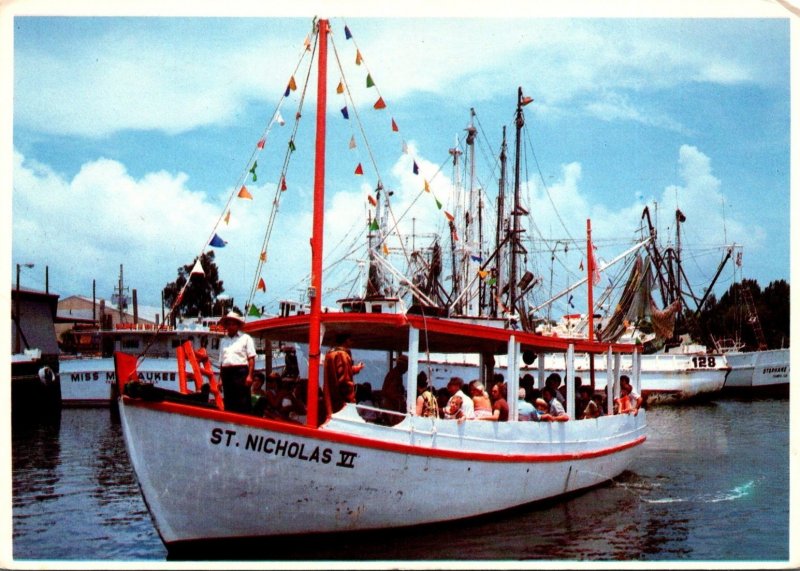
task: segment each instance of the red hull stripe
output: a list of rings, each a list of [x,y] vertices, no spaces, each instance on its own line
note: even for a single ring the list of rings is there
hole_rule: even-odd
[[[267,419],[168,402],[155,402],[134,400],[124,396],[125,406],[135,406],[159,411],[221,422],[230,422],[238,425],[273,431],[286,434],[404,454],[469,461],[496,462],[556,462],[589,459],[612,454],[642,444],[646,439],[645,435],[619,445],[591,451],[560,454],[502,454],[478,452],[466,452],[444,449],[427,448],[398,443],[381,441],[365,437],[309,428],[303,425],[278,422]]]

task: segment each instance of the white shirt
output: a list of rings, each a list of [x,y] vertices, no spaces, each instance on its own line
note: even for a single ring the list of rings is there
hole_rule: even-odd
[[[240,331],[234,336],[225,335],[220,341],[219,356],[219,363],[221,367],[228,366],[244,366],[248,365],[248,357],[256,358],[255,344],[252,337]]]

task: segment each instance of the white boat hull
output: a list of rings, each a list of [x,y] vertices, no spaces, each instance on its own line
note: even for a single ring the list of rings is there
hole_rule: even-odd
[[[781,385],[788,385],[790,381],[790,350],[786,349],[746,352],[727,352],[726,357],[731,369],[726,379],[725,388],[751,388],[756,389],[760,388],[777,387]]]
[[[520,423],[458,422],[413,417],[392,428],[365,423],[350,404],[319,429],[171,403],[145,403],[124,398],[120,404],[122,427],[132,464],[158,531],[166,545],[202,539],[222,539],[383,529],[459,519],[499,511],[599,484],[625,471],[645,437],[645,413],[562,423]]]

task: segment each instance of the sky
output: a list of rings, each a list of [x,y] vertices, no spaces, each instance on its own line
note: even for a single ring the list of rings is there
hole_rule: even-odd
[[[718,296],[740,277],[756,279],[762,288],[774,280],[790,280],[790,12],[778,3],[735,3],[744,9],[665,17],[661,12],[567,14],[473,14],[458,18],[440,13],[411,18],[395,12],[384,18],[346,10],[347,17],[331,17],[333,46],[329,61],[325,260],[342,269],[324,284],[327,305],[357,288],[364,235],[377,180],[392,191],[392,212],[405,232],[446,234],[443,210],[453,211],[454,170],[447,150],[463,143],[472,108],[481,132],[476,149],[476,181],[490,210],[497,196],[497,155],[504,125],[513,154],[514,113],[518,86],[534,101],[525,107],[521,187],[528,237],[548,240],[529,243],[529,266],[542,281],[535,294],[539,300],[580,276],[588,218],[601,261],[610,260],[640,237],[642,210],[649,207],[663,244],[675,243],[674,209],[685,213],[681,239],[686,270],[696,293],[709,285],[727,244],[742,252],[741,267],[728,263],[714,289]],[[275,312],[277,300],[301,296],[308,274],[316,81],[311,78],[283,192],[276,191],[311,57],[304,47],[315,12],[301,9],[279,15],[239,13],[238,17],[52,15],[24,4],[3,14],[3,56],[13,62],[13,77],[5,87],[13,108],[2,149],[9,196],[9,270],[13,288],[16,264],[35,264],[21,270],[21,286],[43,290],[46,266],[50,290],[62,295],[91,295],[94,279],[99,297],[110,298],[123,265],[126,286],[136,290],[141,304],[159,306],[161,289],[201,252],[213,249],[226,293],[242,306],[259,276],[265,280],[267,292],[257,292],[253,302]],[[281,197],[263,268],[258,272],[258,261],[275,196]],[[346,81],[351,98],[334,93],[340,78]],[[207,247],[214,233],[228,242],[224,248]],[[289,77],[294,77],[299,88],[283,98]],[[244,183],[253,200],[235,196]],[[461,164],[461,185],[466,186],[469,170]],[[387,109],[372,108],[381,96]],[[274,122],[276,108],[286,124]],[[257,181],[249,171],[255,158]],[[255,144],[266,135],[263,152]],[[365,175],[353,174],[360,162]]]

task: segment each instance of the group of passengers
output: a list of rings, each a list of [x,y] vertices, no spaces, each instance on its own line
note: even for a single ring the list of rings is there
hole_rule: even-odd
[[[253,381],[251,387],[251,410],[254,415],[277,420],[288,420],[303,423],[306,415],[305,394],[305,385],[283,377],[275,371],[265,377],[263,373],[257,371],[253,376]]]

